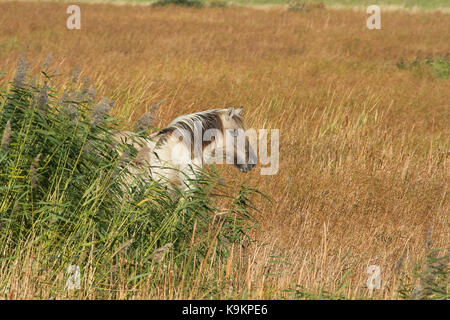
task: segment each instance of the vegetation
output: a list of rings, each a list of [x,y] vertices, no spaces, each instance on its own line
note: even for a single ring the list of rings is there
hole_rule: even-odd
[[[67,30],[65,24],[67,3],[22,3],[0,3],[4,16],[0,23],[0,70],[6,71],[0,79],[2,89],[15,79],[12,71],[22,53],[34,60],[33,73],[39,73],[49,51],[55,58],[38,87],[29,94],[37,94],[47,80],[51,101],[56,101],[67,85],[67,76],[78,63],[81,68],[80,80],[89,76],[101,96],[91,103],[81,102],[80,110],[86,110],[85,124],[76,131],[87,136],[90,125],[90,110],[106,96],[117,102],[102,126],[129,130],[157,103],[164,100],[156,114],[155,127],[164,127],[178,115],[213,108],[243,105],[248,128],[280,129],[280,168],[275,176],[260,176],[261,163],[246,175],[229,166],[217,166],[228,196],[237,196],[241,185],[253,187],[270,196],[271,202],[249,195],[258,211],[252,213],[259,227],[246,231],[253,241],[222,242],[227,250],[221,259],[213,246],[204,264],[195,262],[199,277],[183,273],[183,247],[190,237],[179,237],[176,243],[169,232],[147,252],[139,245],[151,241],[141,236],[127,248],[132,232],[140,235],[137,221],[146,221],[152,203],[139,204],[139,199],[121,202],[114,221],[124,220],[128,208],[136,213],[125,224],[131,231],[116,227],[120,233],[103,240],[109,229],[91,219],[91,206],[103,220],[112,216],[111,209],[116,201],[109,195],[100,203],[102,187],[86,196],[85,213],[74,220],[88,224],[79,241],[73,237],[57,241],[66,231],[43,223],[39,213],[25,219],[25,209],[14,215],[16,223],[36,224],[33,233],[39,236],[38,227],[56,230],[46,234],[53,242],[40,249],[37,241],[21,236],[22,244],[7,243],[0,259],[0,281],[5,298],[64,297],[69,294],[75,298],[136,298],[303,299],[310,298],[357,299],[410,299],[424,272],[432,269],[437,290],[420,297],[441,298],[448,270],[426,261],[430,254],[443,263],[448,252],[449,172],[450,129],[448,125],[449,77],[442,77],[427,63],[421,68],[401,69],[396,65],[402,57],[405,61],[445,58],[450,50],[447,12],[382,12],[382,30],[367,30],[365,23],[366,14],[360,11],[319,9],[301,13],[277,9],[271,10],[165,7],[144,9],[140,6],[83,5],[81,30]],[[21,165],[22,175],[12,176],[9,169],[1,168],[28,198],[39,196],[32,206],[40,208],[53,200],[51,210],[66,219],[71,217],[55,204],[58,198],[45,197],[39,186],[52,179],[46,164],[51,159],[40,143],[28,152]],[[80,262],[83,289],[69,293],[64,289],[67,267]],[[233,214],[233,199],[218,197],[209,200],[201,196],[201,203]],[[367,289],[367,266],[378,265],[381,271],[381,289]],[[98,165],[93,175],[79,180],[81,185],[94,187],[96,179],[108,186],[109,180]],[[146,260],[141,268],[140,262],[169,243],[173,243],[159,267]],[[161,196],[166,212],[173,212],[179,203],[158,192],[143,188],[143,195]],[[31,189],[30,169],[39,152],[37,190]],[[17,151],[21,143],[16,139],[21,127],[11,121],[14,137],[9,147]],[[109,160],[82,158],[92,167],[95,160],[107,165]],[[206,218],[216,215],[216,210],[200,209]],[[194,225],[188,224],[183,234],[192,234]],[[222,188],[212,172],[213,188]],[[205,243],[199,232],[192,243]],[[62,246],[64,261],[54,256]],[[82,81],[76,83],[76,92],[84,89]],[[6,117],[1,124],[0,139],[7,122]],[[15,93],[8,90],[1,103]],[[192,255],[200,256],[205,249],[201,247]],[[64,190],[48,189],[60,196]],[[52,136],[44,135],[52,146]],[[13,204],[7,197],[8,211]],[[76,142],[77,150],[85,144]],[[84,248],[85,261],[79,249]],[[20,203],[27,209],[27,200]]]
[[[182,194],[154,181],[148,182],[148,177],[133,176],[130,183],[129,168],[138,166],[139,153],[129,145],[116,142],[113,138],[115,119],[107,115],[114,103],[105,97],[92,107],[95,96],[95,87],[90,87],[86,78],[80,91],[67,85],[63,96],[59,97],[50,86],[52,79],[44,70],[42,80],[33,79],[32,85],[26,82],[27,64],[22,56],[12,85],[0,98],[0,131],[2,135],[0,154],[0,170],[1,276],[0,289],[6,297],[14,297],[13,289],[27,291],[27,281],[32,281],[39,290],[30,297],[37,298],[49,298],[69,294],[65,287],[68,277],[64,271],[71,265],[79,267],[83,274],[82,290],[76,296],[104,298],[118,297],[112,292],[123,292],[122,298],[131,297],[134,290],[143,286],[153,294],[160,289],[159,282],[166,280],[168,267],[183,271],[170,280],[182,285],[179,292],[165,292],[175,298],[193,294],[197,288],[212,284],[202,279],[206,264],[224,263],[229,256],[229,248],[234,244],[243,244],[251,218],[249,212],[251,207],[248,197],[253,190],[243,187],[231,201],[229,209],[218,209],[213,202],[214,196],[227,197],[223,189],[214,188],[217,175],[214,171],[202,174],[195,182],[196,187]],[[78,85],[78,76],[75,71],[70,85]],[[18,263],[27,271],[22,275],[16,267]],[[146,130],[141,130],[136,135],[145,135]],[[118,149],[128,156],[119,156]],[[221,290],[216,284],[214,290]]]
[[[198,0],[159,0],[152,3],[152,6],[158,7],[159,6],[175,5],[187,7],[192,7],[199,8],[203,7],[203,2],[202,2]]]
[[[225,7],[232,6],[269,7],[297,7],[303,4],[307,7],[311,7],[315,8],[324,6],[329,7],[356,7],[365,9],[368,5],[379,5],[385,8],[396,9],[416,9],[416,8],[429,10],[438,9],[450,9],[450,3],[446,0],[309,0],[305,1],[301,0],[80,0],[81,3],[121,3],[150,4],[158,6],[175,5],[200,8],[201,7]],[[60,2],[68,2],[68,0],[52,0]]]
[[[421,300],[425,299],[430,300],[446,300],[450,299],[449,269],[450,255],[448,251],[431,248],[432,241],[430,240],[431,227],[426,236],[425,241],[426,257],[415,266],[412,279],[405,273],[403,273],[402,284],[399,291],[400,297],[410,299]],[[398,264],[397,269],[402,268]]]
[[[393,5],[402,6],[408,8],[415,7],[432,8],[449,7],[449,3],[444,0],[312,0],[302,1],[294,0],[294,2],[302,2],[312,4],[323,4],[327,6],[358,6],[381,5]],[[236,2],[246,4],[283,4],[285,5],[293,2],[293,0],[243,0],[239,1],[234,1]]]
[[[400,59],[397,64],[397,68],[404,70],[410,70],[419,72],[426,72],[431,70],[434,75],[441,78],[446,78],[450,76],[450,61],[448,57],[443,57],[439,56],[435,57],[426,57],[421,60],[417,55],[411,62],[406,59]],[[448,53],[447,56],[450,56]]]

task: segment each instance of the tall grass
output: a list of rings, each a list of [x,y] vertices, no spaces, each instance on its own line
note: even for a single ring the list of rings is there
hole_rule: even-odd
[[[52,86],[52,78],[45,69],[40,78],[29,83],[26,76],[27,64],[22,56],[13,83],[1,93],[0,114],[0,131],[3,135],[0,153],[0,280],[0,291],[8,297],[15,297],[14,291],[22,298],[58,298],[73,294],[93,298],[130,297],[139,286],[148,285],[150,295],[164,289],[171,298],[192,296],[196,289],[210,285],[204,274],[206,265],[224,264],[229,255],[230,246],[243,243],[253,222],[250,213],[252,206],[248,197],[254,190],[244,187],[233,196],[227,188],[217,186],[218,176],[215,170],[202,173],[195,182],[195,187],[182,194],[141,175],[134,176],[131,182],[129,168],[137,166],[134,160],[138,155],[133,147],[114,141],[113,136],[118,122],[107,113],[114,103],[104,97],[96,104],[93,88],[85,81],[80,86],[76,74],[66,86],[62,96]],[[65,287],[68,277],[64,271],[71,265],[79,266],[82,274],[80,290],[70,291]],[[228,199],[229,207],[219,209],[215,204],[216,197]],[[26,287],[31,278],[37,290]],[[135,137],[146,135],[146,130],[140,130]],[[130,156],[119,157],[119,150]],[[161,286],[161,281],[173,282]]]
[[[81,297],[98,297],[100,292],[109,297],[190,297],[242,298],[354,298],[397,299],[401,290],[408,298],[417,285],[413,270],[428,254],[423,244],[423,235],[433,226],[432,249],[449,247],[449,171],[450,129],[448,125],[449,77],[441,77],[427,64],[403,70],[396,65],[400,58],[407,60],[443,57],[450,51],[446,13],[382,11],[383,30],[367,30],[364,12],[349,10],[310,10],[305,14],[275,9],[268,11],[239,8],[197,10],[172,6],[144,10],[136,6],[82,5],[82,30],[65,30],[65,3],[0,3],[5,16],[0,22],[0,70],[12,70],[22,50],[41,62],[49,50],[65,60],[52,62],[64,74],[70,74],[72,66],[79,62],[99,91],[117,102],[110,112],[118,119],[117,126],[129,130],[135,127],[138,118],[159,101],[164,100],[156,114],[155,126],[163,127],[177,116],[210,108],[244,105],[244,117],[249,128],[280,129],[280,168],[275,176],[260,176],[260,165],[247,174],[239,174],[233,167],[221,166],[220,174],[228,184],[238,187],[242,184],[255,186],[274,200],[270,203],[254,199],[260,211],[254,213],[260,227],[249,231],[254,241],[245,246],[230,244],[226,263],[204,263],[202,275],[191,292],[184,289],[192,278],[174,263],[169,264],[159,279],[143,277],[133,288],[118,285],[128,281],[127,273],[113,284],[105,280],[100,289],[82,292]],[[12,297],[29,297],[40,289],[44,298],[54,286],[43,287],[31,271],[37,253],[23,245],[15,265],[4,263],[11,270],[0,279],[22,279],[11,283]],[[377,264],[381,270],[381,288],[368,291],[366,268]],[[232,199],[213,197],[221,208],[228,208]],[[82,281],[94,278],[95,267],[83,271]],[[51,87],[64,88],[63,77],[52,78]],[[0,81],[12,81],[13,75],[8,71]],[[36,155],[32,154],[25,168],[29,169]],[[63,267],[57,277],[66,277]],[[19,285],[27,290],[15,291]],[[159,288],[150,280],[159,281]]]

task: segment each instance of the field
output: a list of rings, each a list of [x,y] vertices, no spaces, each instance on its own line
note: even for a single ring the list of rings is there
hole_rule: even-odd
[[[62,90],[76,65],[81,69],[80,78],[89,77],[96,86],[99,97],[107,96],[117,101],[112,113],[119,119],[121,128],[132,128],[137,119],[159,101],[164,100],[157,112],[156,127],[163,127],[178,115],[218,107],[243,106],[248,128],[280,129],[280,165],[278,173],[272,176],[260,176],[260,165],[245,175],[228,166],[219,166],[219,172],[226,184],[237,189],[241,183],[257,189],[272,199],[251,195],[258,212],[253,213],[258,225],[249,231],[252,240],[243,246],[231,243],[225,263],[204,261],[190,288],[179,266],[169,263],[157,284],[149,278],[138,283],[130,282],[125,271],[117,278],[101,275],[102,283],[96,282],[96,268],[91,265],[93,250],[87,251],[83,275],[86,286],[74,293],[64,290],[65,276],[59,272],[54,281],[37,271],[46,258],[37,244],[17,249],[16,261],[0,258],[0,294],[6,298],[141,298],[296,299],[300,298],[385,299],[409,298],[417,286],[427,282],[421,274],[449,250],[449,216],[450,84],[449,67],[450,51],[449,14],[440,12],[382,12],[382,30],[367,30],[365,12],[317,8],[304,12],[289,12],[281,9],[259,10],[248,8],[209,8],[197,9],[173,7],[112,6],[105,4],[81,4],[81,30],[67,30],[66,4],[58,3],[0,3],[0,71],[5,72],[0,80],[3,89],[13,78],[17,62],[23,52],[33,63],[32,69],[36,74],[49,53],[53,54],[52,70],[57,70],[51,84]],[[367,268],[372,265],[380,266],[381,288],[367,289]],[[448,259],[443,261],[444,274],[443,297],[448,297]]]
[[[274,7],[287,6],[292,3],[299,2],[304,3],[317,4],[321,3],[329,7],[352,7],[365,8],[370,5],[379,5],[385,8],[397,8],[411,9],[415,8],[436,10],[439,9],[447,9],[450,7],[450,3],[445,0],[341,0],[313,0],[309,1],[291,0],[237,0],[233,1],[221,0],[196,0],[207,6],[211,3],[213,4],[225,4],[229,6],[245,6],[265,8],[266,7]],[[156,2],[158,1],[154,0],[83,0],[79,2],[92,3],[97,3],[101,2],[110,3],[121,3],[148,4]],[[53,0],[57,2],[69,2],[66,0]]]

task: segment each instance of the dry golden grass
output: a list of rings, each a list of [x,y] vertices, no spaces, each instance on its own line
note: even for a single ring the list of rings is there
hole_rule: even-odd
[[[411,278],[413,266],[425,256],[424,238],[428,229],[432,230],[433,248],[449,248],[448,214],[450,79],[437,79],[429,70],[399,70],[396,66],[397,59],[431,55],[444,55],[450,51],[449,14],[382,12],[382,31],[371,31],[366,28],[364,13],[347,10],[313,10],[308,13],[292,13],[279,10],[157,8],[81,4],[83,29],[71,32],[65,28],[66,4],[0,3],[0,69],[12,70],[24,49],[37,66],[52,52],[60,74],[68,75],[76,64],[98,85],[98,91],[119,100],[115,112],[129,126],[156,102],[166,99],[158,113],[158,126],[163,126],[177,115],[211,108],[244,105],[248,127],[280,130],[280,170],[275,176],[259,176],[259,167],[245,175],[227,167],[220,168],[228,184],[235,185],[245,181],[273,198],[272,203],[257,199],[259,228],[252,234],[256,241],[246,249],[234,248],[233,257],[223,269],[223,278],[231,281],[233,288],[217,296],[221,298],[272,298],[289,297],[283,290],[299,285],[316,294],[322,289],[335,293],[342,287],[340,294],[348,298],[368,297],[366,268],[370,265],[380,265],[383,288],[373,291],[374,298],[396,298],[402,272]],[[15,298],[30,297],[43,288],[23,282],[20,286],[29,288],[26,294],[15,289]],[[132,296],[138,298],[188,298],[174,294],[150,296],[143,290]],[[206,293],[198,290],[189,297],[202,298]],[[397,265],[403,255],[402,266]],[[118,293],[112,297],[126,297]]]

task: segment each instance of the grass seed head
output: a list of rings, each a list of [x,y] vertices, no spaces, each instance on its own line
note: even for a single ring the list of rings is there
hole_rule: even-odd
[[[94,101],[95,100],[97,95],[96,87],[94,84],[89,91],[88,94],[88,98],[89,96],[90,101]]]
[[[11,136],[11,124],[9,119],[5,127],[5,130],[4,130],[1,142],[1,148],[4,150],[8,148],[10,142]]]
[[[135,126],[135,131],[140,131],[147,130],[155,119],[157,118],[154,116],[149,112],[145,113],[138,119],[138,120]]]
[[[173,245],[172,243],[168,243],[163,246],[163,247],[156,249],[153,253],[151,257],[151,260],[159,264],[162,260],[163,259],[166,252],[168,252]]]
[[[79,66],[77,65],[74,69],[71,76],[71,79],[73,83],[77,83],[79,79],[79,77],[81,70]]]
[[[45,106],[49,104],[49,100],[48,93],[49,87],[47,82],[46,81],[44,85],[41,89],[39,93],[38,101],[38,105],[41,106]]]
[[[27,64],[24,54],[22,54],[19,59],[17,66],[17,69],[15,77],[13,81],[13,85],[18,88],[22,88],[25,86],[27,73],[28,73],[29,66]]]
[[[115,102],[110,100],[106,97],[103,97],[101,101],[93,108],[92,112],[92,116],[91,123],[94,127],[99,125],[104,119],[111,109],[115,104]]]
[[[37,186],[38,181],[37,168],[38,167],[41,156],[41,153],[39,153],[34,159],[30,167],[30,173],[31,185],[32,189],[35,189]]]
[[[63,111],[71,120],[76,122],[78,119],[78,108],[76,104],[69,104],[68,106],[63,109]]]
[[[51,63],[52,57],[53,57],[51,53],[49,54],[48,54],[41,68],[42,70],[46,70],[49,66]]]

